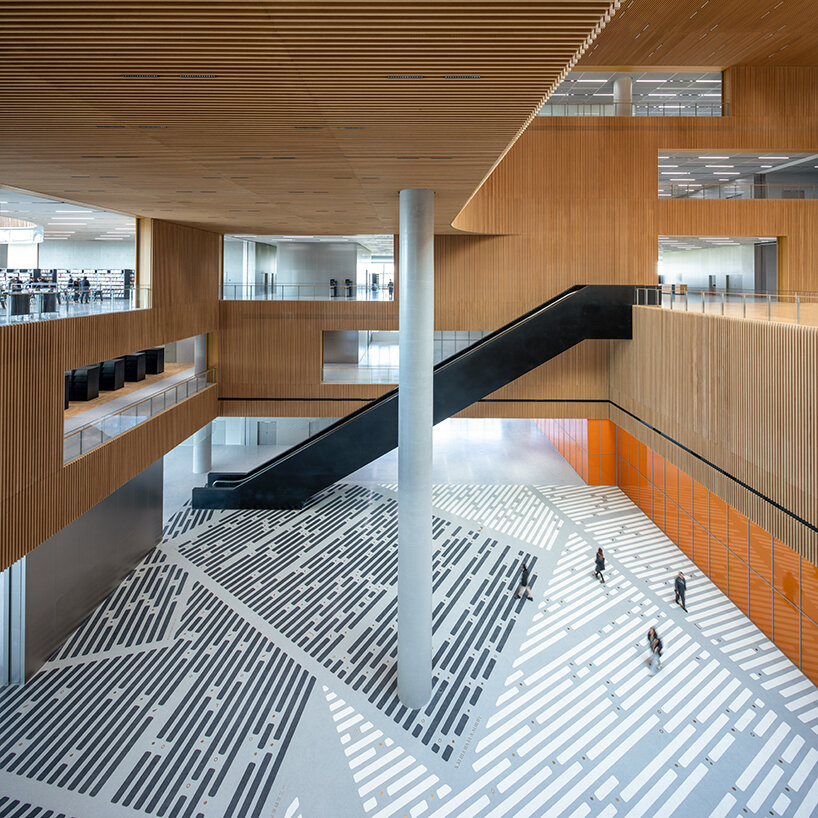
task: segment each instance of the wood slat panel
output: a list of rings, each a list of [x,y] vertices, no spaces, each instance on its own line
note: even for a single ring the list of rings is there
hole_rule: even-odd
[[[218,322],[217,294],[221,240],[219,234],[156,221],[145,231],[142,252],[152,271],[156,307],[147,310],[37,322],[0,327],[0,564],[8,565],[124,483],[192,432],[216,413],[216,389],[207,390],[209,397],[196,401],[208,410],[183,410],[144,431],[142,426],[101,448],[114,454],[96,455],[87,473],[73,464],[63,467],[63,415],[64,371],[152,346],[215,330]]]
[[[0,501],[0,571],[64,527],[191,435],[193,431],[217,417],[217,386],[213,385],[65,466],[23,487]]]
[[[818,448],[818,328],[680,313],[638,306],[634,311],[634,341],[611,343],[611,401],[696,454],[688,454],[613,407],[610,418],[810,560],[818,563],[818,535],[776,505],[818,528],[818,474],[815,467],[815,453]],[[734,478],[730,479],[702,462],[702,457]],[[740,486],[743,482],[772,503]]]
[[[276,2],[261,0],[128,1],[52,2],[7,0],[3,5],[4,60],[0,61],[0,142],[0,178],[7,184],[100,206],[227,232],[333,234],[392,232],[397,228],[397,191],[405,187],[433,187],[437,192],[437,224],[444,230],[510,143],[515,139],[578,50],[590,43],[620,0],[483,1],[352,0]]]
[[[721,67],[743,63],[783,66],[814,65],[818,46],[818,28],[813,0],[720,0],[713,2],[698,0],[675,0],[671,3],[652,0],[634,0],[624,4],[614,19],[591,47],[579,64],[580,70],[603,66],[706,66]]]

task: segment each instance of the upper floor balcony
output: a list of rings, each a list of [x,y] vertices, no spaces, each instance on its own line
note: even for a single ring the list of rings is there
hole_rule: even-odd
[[[720,72],[645,72],[575,71],[569,73],[539,112],[539,116],[611,116],[652,117],[717,117],[729,115],[728,107],[722,96],[722,78]]]

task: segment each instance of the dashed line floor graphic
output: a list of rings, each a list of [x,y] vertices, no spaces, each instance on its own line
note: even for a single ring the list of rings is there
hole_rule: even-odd
[[[24,687],[0,690],[0,818],[88,818],[144,815],[174,818],[322,818],[596,816],[712,816],[778,815],[808,818],[818,815],[818,690],[617,488],[526,485],[438,485],[434,492],[434,673],[432,701],[420,711],[408,711],[395,694],[396,486],[341,483],[321,494],[303,511],[179,511],[166,526],[165,539]],[[665,645],[663,666],[655,676],[648,675],[647,629],[655,625]],[[688,576],[688,614],[673,603],[672,579],[680,569]],[[531,569],[534,601],[518,600],[514,594],[523,562]],[[593,579],[593,555],[601,545],[607,557],[606,583]]]

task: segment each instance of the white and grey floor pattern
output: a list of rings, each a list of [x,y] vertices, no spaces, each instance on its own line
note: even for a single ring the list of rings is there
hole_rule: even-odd
[[[810,818],[818,813],[818,691],[617,489],[528,485],[443,485],[434,492],[434,693],[426,709],[408,712],[394,696],[396,486],[338,484],[302,511],[179,512],[167,525],[165,540],[100,607],[25,688],[0,691],[0,818],[95,818],[99,816],[271,816],[275,818],[577,816],[729,816],[767,814]],[[648,677],[645,634],[655,624],[665,643],[664,668]],[[513,593],[523,560],[532,568],[535,601],[516,600]],[[680,568],[688,575],[688,615],[672,603],[672,578]],[[601,544],[609,563],[604,586],[593,579],[593,553]]]

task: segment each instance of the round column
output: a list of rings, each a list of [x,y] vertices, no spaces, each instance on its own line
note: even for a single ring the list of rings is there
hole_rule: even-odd
[[[208,423],[196,432],[193,437],[193,466],[192,470],[194,474],[202,474],[210,472],[212,467],[212,424]]]
[[[633,116],[632,95],[632,77],[628,76],[620,76],[615,79],[613,87],[615,111],[616,116]]]
[[[425,706],[431,695],[432,660],[432,455],[433,401],[434,253],[434,192],[426,189],[407,189],[400,192],[399,297],[399,333],[400,355],[399,380],[399,474],[398,616],[397,651],[398,694],[402,703],[413,710]]]

